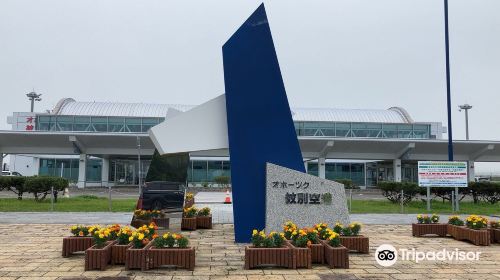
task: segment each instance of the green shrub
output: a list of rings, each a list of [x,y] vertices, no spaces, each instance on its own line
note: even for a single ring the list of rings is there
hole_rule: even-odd
[[[34,176],[32,177],[26,177],[25,186],[25,190],[33,194],[36,201],[40,201],[46,198],[46,197],[51,191],[51,187],[53,187],[54,191],[63,191],[68,185],[68,180],[64,178],[59,177],[39,176]]]
[[[13,192],[18,195],[18,200],[22,200],[23,193],[26,192],[25,185],[25,183],[26,177],[18,176],[0,176],[0,190],[5,189],[7,189]]]
[[[478,203],[480,200],[488,202],[494,204],[500,201],[500,183],[492,182],[482,181],[480,182],[469,182],[469,187],[468,189],[473,198],[474,203]]]
[[[358,187],[354,185],[352,180],[350,179],[344,178],[342,179],[337,179],[333,180],[344,185],[345,189],[355,189]]]
[[[390,201],[394,203],[401,203],[406,204],[414,199],[416,195],[420,193],[421,189],[416,183],[410,182],[398,182],[382,181],[376,185],[383,191],[383,195]],[[401,192],[403,189],[403,197],[401,197]]]

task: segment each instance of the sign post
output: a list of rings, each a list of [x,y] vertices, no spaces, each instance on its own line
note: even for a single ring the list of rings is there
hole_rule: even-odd
[[[455,193],[452,200],[452,206],[454,206],[456,212],[459,208],[458,195],[458,187],[468,187],[467,162],[447,161],[449,162],[441,161],[418,161],[418,186],[427,188],[427,210],[430,211],[430,187],[455,187]]]

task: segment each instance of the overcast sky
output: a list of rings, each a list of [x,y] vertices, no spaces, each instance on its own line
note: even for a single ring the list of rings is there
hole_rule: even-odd
[[[42,95],[43,101],[36,104],[36,111],[51,110],[60,98],[71,97],[79,101],[111,101],[159,103],[199,104],[224,92],[221,46],[261,2],[248,0],[202,1],[126,1],[122,0],[76,1],[0,0],[0,129],[10,129],[6,119],[13,111],[30,111],[25,94],[33,88]],[[320,107],[386,109],[392,106],[403,106],[416,121],[441,121],[446,126],[446,105],[443,0],[380,0],[308,1],[272,0],[265,3],[290,104],[295,107]],[[464,115],[458,111],[457,105],[467,102],[474,106],[470,113],[470,134],[472,139],[500,140],[500,24],[500,0],[450,0],[450,43],[454,139],[465,139]]]

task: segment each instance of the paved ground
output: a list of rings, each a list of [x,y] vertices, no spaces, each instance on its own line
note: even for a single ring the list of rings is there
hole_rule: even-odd
[[[86,224],[93,224],[97,223],[106,224],[125,224],[130,223],[132,217],[132,213],[92,212],[4,212],[0,212],[0,224],[71,224],[75,223]],[[416,214],[350,214],[351,220],[367,224],[407,225],[415,222]],[[195,207],[210,207],[212,211],[213,222],[223,224],[233,224],[233,212],[232,205],[220,204],[205,204],[197,203]],[[171,216],[177,221],[180,217],[180,213],[176,213]],[[442,221],[448,221],[448,215],[440,215]],[[461,216],[465,218],[466,214]]]
[[[312,269],[287,270],[270,268],[249,270],[244,270],[244,245],[234,244],[234,233],[232,224],[216,225],[213,230],[202,230],[184,233],[191,239],[191,245],[196,246],[196,267],[194,271],[167,269],[150,270],[146,272],[136,271],[125,271],[123,266],[110,266],[106,271],[84,271],[84,255],[78,255],[67,258],[61,258],[62,237],[67,236],[69,225],[17,225],[0,225],[1,244],[0,249],[0,280],[15,279],[94,279],[98,277],[121,277],[134,280],[151,279],[240,279],[244,280],[263,279],[324,279],[342,279],[346,280],[357,279],[500,279],[500,243],[487,247],[477,247],[465,242],[456,241],[450,238],[412,238],[410,226],[380,225],[369,225],[362,232],[370,237],[370,254],[365,255],[357,254],[350,254],[350,269],[329,269],[322,265],[314,265]],[[376,248],[382,244],[391,244],[398,248],[415,249],[424,251],[441,249],[482,252],[481,259],[476,262],[429,261],[418,263],[411,261],[399,261],[391,268],[384,268],[376,264],[373,256]]]

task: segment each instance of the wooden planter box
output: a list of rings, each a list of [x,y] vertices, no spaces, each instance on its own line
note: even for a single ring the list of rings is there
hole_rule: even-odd
[[[125,254],[125,266],[126,270],[135,269],[140,269],[143,271],[148,269],[148,254],[147,250],[152,246],[152,242],[149,242],[145,247],[138,249],[134,248],[131,246],[127,248]]]
[[[259,266],[272,266],[288,268],[293,268],[293,256],[291,248],[286,245],[280,248],[259,248],[251,246],[245,246],[245,269],[250,269],[255,268]]]
[[[423,224],[413,223],[412,226],[412,235],[418,237],[426,235],[437,235],[441,237],[446,237],[448,233],[448,224],[441,223],[429,224]]]
[[[292,252],[293,263],[293,267],[294,269],[301,268],[305,268],[309,269],[312,268],[312,258],[311,249],[308,247],[303,248],[294,246],[290,240],[287,244],[290,248]]]
[[[193,206],[195,202],[194,198],[190,200],[185,200],[184,208],[188,208]]]
[[[457,235],[458,228],[461,228],[465,226],[458,226],[450,224],[447,224],[447,232],[451,237],[455,238]]]
[[[95,248],[96,244],[85,251],[85,270],[92,270],[96,269],[100,270],[104,270],[111,261],[111,251],[112,245],[117,241],[107,241],[105,246],[102,248]]]
[[[311,244],[310,248],[311,250],[311,257],[312,263],[320,264],[324,264],[325,262],[324,247],[322,243],[317,243],[319,244]]]
[[[196,226],[197,228],[206,229],[212,229],[212,216],[210,215],[208,216],[197,216],[196,219]]]
[[[369,238],[365,236],[361,235],[357,235],[359,236],[340,236],[341,245],[345,247],[349,250],[351,251],[355,251],[360,253],[367,254],[369,253]]]
[[[116,264],[125,264],[126,255],[126,251],[130,246],[130,244],[121,245],[117,243],[116,243],[112,245],[111,250],[111,264],[115,265]]]
[[[149,269],[158,268],[165,265],[171,266],[175,266],[178,268],[184,268],[190,270],[194,270],[195,262],[195,251],[194,247],[184,248],[167,248],[159,249],[153,246],[148,249],[148,258],[149,262],[148,267]]]
[[[169,218],[152,218],[152,222],[156,224],[159,228],[168,229],[169,229]]]
[[[184,218],[183,216],[181,223],[181,229],[184,230],[196,230],[197,228],[197,219],[196,217],[190,218]]]
[[[476,230],[465,227],[455,227],[455,234],[454,239],[459,240],[465,240],[469,241],[475,245],[478,246],[489,246],[490,244],[490,232],[486,229]]]
[[[490,242],[493,243],[500,243],[500,229],[490,228],[489,227],[490,237]]]
[[[92,237],[78,237],[73,236],[69,237],[64,237],[63,240],[62,253],[62,257],[68,257],[72,254],[76,252],[82,252],[86,250],[94,245],[94,242]]]
[[[133,218],[131,222],[131,226],[137,228],[138,228],[144,225],[149,225],[151,223],[151,219],[147,220],[148,219],[139,219]]]
[[[323,244],[324,250],[325,260],[329,268],[345,268],[345,269],[349,268],[349,250],[345,247],[344,246],[334,247],[330,246],[327,241],[323,240],[319,241]]]

